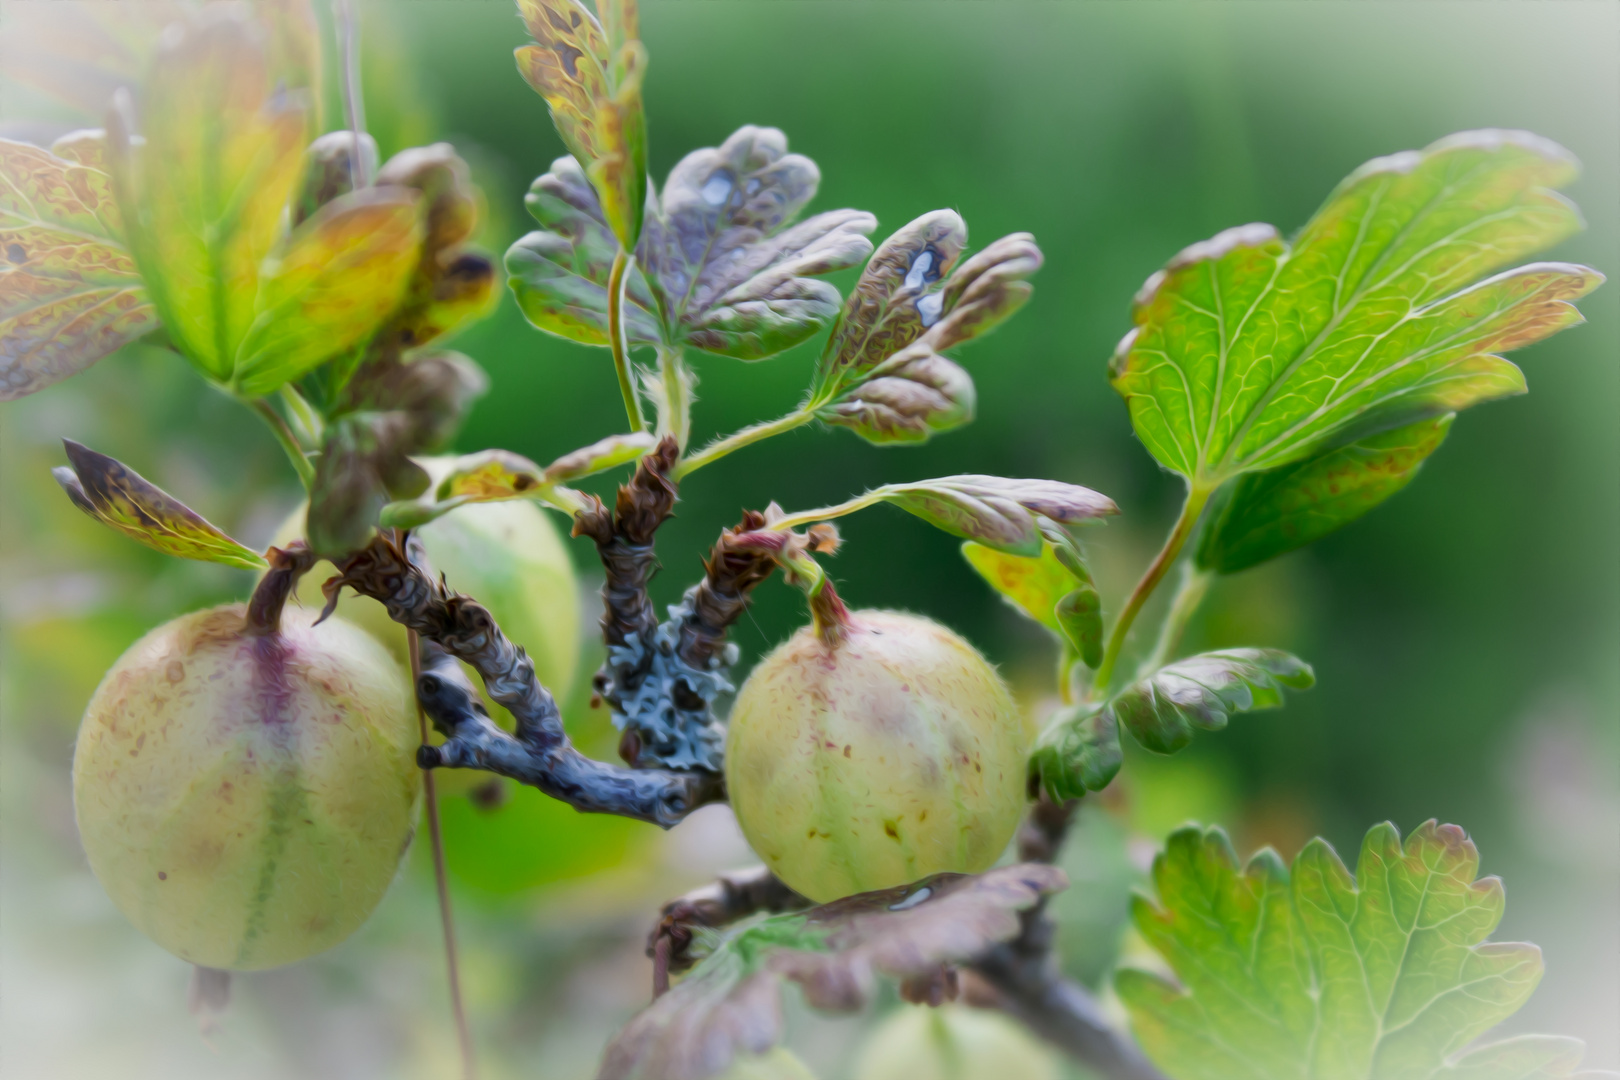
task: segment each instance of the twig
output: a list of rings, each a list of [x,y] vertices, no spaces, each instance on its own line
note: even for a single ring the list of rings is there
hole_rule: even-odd
[[[593,681],[599,698],[611,707],[614,722],[624,733],[619,754],[636,767],[671,767],[720,773],[725,732],[712,710],[717,697],[734,689],[728,675],[737,651],[725,642],[729,626],[746,610],[750,591],[772,571],[771,560],[729,543],[740,532],[763,525],[763,515],[746,515],[742,526],[723,534],[705,565],[705,576],[661,622],[648,595],[648,584],[657,567],[654,543],[656,531],[672,512],[678,493],[669,475],[680,452],[675,438],[666,436],[652,452],[644,456],[631,480],[619,489],[613,512],[594,498],[576,517],[574,533],[593,539],[605,570],[602,628],[609,655]]]
[[[1166,1080],[1127,1035],[1111,1024],[1088,991],[1059,972],[1053,949],[1055,926],[1045,912],[1046,900],[1020,914],[1021,934],[974,961],[970,969],[977,978],[968,995],[977,1004],[998,1008],[1028,1026],[1031,1030],[1106,1080]],[[1018,835],[1019,856],[1024,861],[1051,862],[1058,856],[1079,802],[1054,803],[1043,796],[1032,808]]]
[[[535,676],[532,660],[504,636],[487,609],[470,598],[456,594],[411,562],[392,540],[380,536],[341,563],[339,574],[324,585],[330,607],[344,585],[382,602],[393,620],[422,635],[422,669],[416,688],[427,715],[449,740],[440,747],[425,746],[418,752],[422,767],[475,767],[517,779],[583,811],[613,813],[670,827],[699,806],[721,798],[723,783],[716,774],[623,770],[586,758],[570,745],[555,700]],[[510,711],[518,723],[515,737],[491,722],[466,677],[449,657],[467,662],[480,675],[491,698]]]
[[[647,954],[654,959],[654,998],[668,989],[668,975],[688,969],[694,961],[687,954],[697,928],[723,926],[761,911],[776,913],[810,907],[811,902],[787,886],[763,866],[721,874],[716,881],[687,893],[665,904],[658,922],[648,936]]]

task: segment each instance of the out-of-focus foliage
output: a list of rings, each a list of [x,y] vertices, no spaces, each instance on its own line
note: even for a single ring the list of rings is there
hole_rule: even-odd
[[[827,1011],[852,1012],[870,1002],[881,976],[896,979],[928,976],[945,963],[963,960],[1018,934],[1018,913],[1067,886],[1063,872],[1046,864],[1024,864],[995,868],[980,875],[938,874],[907,886],[859,894],[803,911],[753,919],[709,936],[707,955],[678,986],[637,1015],[609,1045],[600,1076],[629,1080],[655,1080],[673,1076],[706,1078],[720,1074],[735,1055],[765,1053],[783,1038],[780,998],[784,981],[797,982],[811,1005]]]

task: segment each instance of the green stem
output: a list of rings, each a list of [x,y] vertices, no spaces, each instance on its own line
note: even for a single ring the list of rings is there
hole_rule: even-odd
[[[276,411],[266,397],[243,399],[245,404],[261,417],[269,427],[289,459],[306,491],[312,489],[315,470],[285,421]]]
[[[1159,553],[1137,584],[1115,624],[1093,683],[1093,696],[1100,698],[1108,688],[1129,630],[1148,599],[1175,561],[1197,522],[1213,490],[1191,485],[1179,516]]]
[[[630,366],[626,333],[623,317],[623,307],[629,267],[633,258],[621,248],[615,257],[610,273],[608,288],[608,331],[613,359],[630,426],[631,433],[643,432],[646,427]]]
[[[662,383],[664,399],[664,415],[660,417],[660,433],[673,436],[683,453],[689,441],[692,401],[692,380],[681,351],[660,346],[657,351],[658,368]]]
[[[1143,666],[1146,672],[1162,666],[1172,658],[1190,620],[1202,602],[1213,579],[1213,573],[1200,569],[1191,562],[1184,564],[1178,586],[1164,620],[1153,652]]]
[[[772,421],[747,427],[710,444],[698,453],[684,459],[675,468],[673,478],[678,480],[734,451],[758,441],[800,427],[814,419],[814,413],[801,409]]]

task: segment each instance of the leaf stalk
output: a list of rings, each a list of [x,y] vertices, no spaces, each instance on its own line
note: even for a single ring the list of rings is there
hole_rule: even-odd
[[[797,410],[775,420],[749,426],[712,443],[697,453],[684,459],[676,466],[672,475],[675,480],[682,479],[699,469],[731,453],[748,445],[802,426],[814,419],[814,413],[807,410]]]
[[[611,268],[608,287],[608,331],[614,364],[626,410],[631,432],[638,433],[647,429],[630,367],[627,339],[623,316],[624,296],[630,267],[633,257],[621,248],[616,255]]]
[[[1215,488],[1191,483],[1182,509],[1163,546],[1133,590],[1112,631],[1093,683],[1092,698],[1101,699],[1108,688],[1129,631],[1140,611],[1176,560],[1198,521]]]
[[[249,408],[262,418],[287,456],[306,492],[312,488],[315,475],[314,467],[283,417],[276,411],[267,398],[241,398]]]
[[[1164,620],[1153,652],[1143,666],[1144,672],[1156,669],[1171,660],[1190,621],[1205,597],[1214,577],[1213,572],[1201,569],[1192,563],[1183,564],[1181,577]]]

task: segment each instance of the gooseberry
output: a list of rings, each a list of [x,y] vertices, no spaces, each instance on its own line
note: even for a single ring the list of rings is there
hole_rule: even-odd
[[[739,692],[729,721],[726,762],[729,797],[747,841],[785,883],[816,902],[907,883],[940,871],[977,872],[988,868],[1004,851],[1024,810],[1026,733],[1009,691],[992,666],[961,636],[923,617],[888,611],[843,613],[837,640],[806,626],[758,663]]]
[[[92,869],[118,908],[146,935],[184,960],[210,968],[249,970],[285,965],[334,946],[361,925],[380,902],[412,837],[421,781],[413,758],[418,739],[408,680],[382,647],[363,631],[336,618],[314,626],[318,612],[288,609],[272,628],[249,625],[246,605],[235,604],[181,616],[141,637],[109,670],[90,701],[79,731],[73,766],[74,802],[81,840]]]
[[[853,1080],[979,1080],[990,1076],[1002,1080],[1056,1080],[1059,1074],[1054,1054],[1026,1030],[1003,1014],[959,1005],[947,1005],[936,1008],[903,1005],[884,1020],[869,1036],[857,1054]]]
[[[523,646],[535,665],[536,675],[560,702],[566,700],[574,682],[580,647],[579,595],[573,564],[557,528],[543,509],[528,500],[469,504],[414,530],[424,547],[435,574],[442,574],[452,589],[473,597],[487,607],[507,638]],[[391,620],[381,602],[345,591],[338,607],[343,617],[379,639],[401,664],[408,664],[406,629]],[[301,579],[297,593],[299,604],[318,611],[326,604],[320,586],[337,572],[329,562],[321,562]],[[283,523],[271,543],[282,546],[305,535],[306,503]],[[493,717],[502,718],[505,713],[486,701]]]

